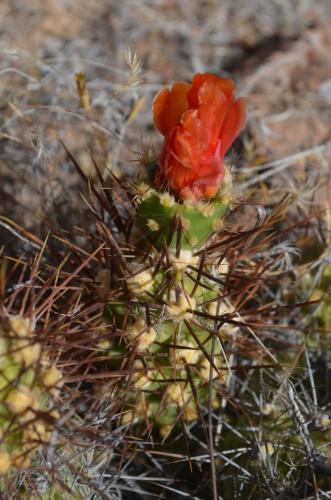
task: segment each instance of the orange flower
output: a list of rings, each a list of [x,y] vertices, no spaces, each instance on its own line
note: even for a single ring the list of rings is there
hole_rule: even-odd
[[[222,78],[209,73],[198,74],[194,76],[191,84],[183,82],[176,82],[170,90],[163,88],[155,98],[153,104],[154,123],[164,137],[164,144],[159,158],[158,169],[155,180],[156,186],[162,189],[168,187],[181,198],[188,199],[210,198],[216,195],[223,180],[225,171],[224,162],[224,157],[227,151],[244,126],[246,117],[245,103],[242,99],[234,100],[234,85],[232,80]]]

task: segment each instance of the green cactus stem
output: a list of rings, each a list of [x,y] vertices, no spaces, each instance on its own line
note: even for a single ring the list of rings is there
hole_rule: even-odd
[[[226,175],[218,196],[208,201],[176,201],[173,195],[167,192],[159,192],[144,183],[136,186],[138,209],[137,214],[138,220],[149,236],[155,243],[158,248],[163,248],[165,243],[171,249],[177,248],[178,241],[174,234],[173,227],[174,221],[181,226],[182,234],[180,246],[182,250],[193,250],[201,247],[207,240],[212,233],[220,230],[222,226],[222,219],[227,211],[231,203],[231,191],[232,181],[230,173],[226,170]]]

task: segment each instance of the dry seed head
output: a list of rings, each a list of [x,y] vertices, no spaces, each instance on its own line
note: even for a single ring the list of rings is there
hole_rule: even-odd
[[[0,451],[0,474],[3,475],[7,473],[9,469],[11,464],[11,460],[9,455],[8,453],[4,451]]]
[[[125,84],[121,85],[120,91],[125,91],[130,89],[138,85],[142,82],[141,75],[142,68],[142,64],[136,53],[131,51],[131,47],[127,47],[124,52],[124,57],[125,61],[129,68],[130,74],[129,78]]]
[[[194,310],[196,306],[195,299],[187,296],[181,291],[178,302],[178,304],[176,300],[176,294],[174,290],[172,290],[170,296],[170,301],[167,303],[166,308],[169,315],[174,321],[182,321],[186,319],[190,319],[192,316],[192,312],[189,310]]]
[[[154,283],[152,275],[149,270],[145,270],[131,277],[127,278],[127,285],[131,293],[138,296],[150,290]]]
[[[9,394],[6,400],[6,403],[10,410],[14,414],[18,414],[22,413],[30,407],[35,407],[36,403],[34,394],[25,387],[20,387],[22,388],[12,390]]]
[[[151,327],[147,327],[144,317],[139,317],[133,325],[128,327],[127,332],[128,336],[133,340],[137,340],[137,347],[138,351],[145,351],[154,341],[156,337],[156,331]]]

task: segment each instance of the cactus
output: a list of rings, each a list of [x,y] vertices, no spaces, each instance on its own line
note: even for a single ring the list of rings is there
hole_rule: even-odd
[[[211,396],[213,405],[217,404],[217,384],[221,385],[227,371],[219,340],[212,340],[215,321],[233,311],[230,301],[224,295],[224,286],[229,266],[225,258],[216,258],[204,251],[215,240],[215,236],[222,227],[222,219],[231,200],[230,189],[230,175],[227,171],[225,183],[216,198],[207,202],[179,202],[168,192],[159,192],[143,182],[135,186],[131,197],[135,200],[137,225],[142,236],[135,236],[138,251],[128,261],[124,276],[118,279],[119,289],[115,292],[116,300],[105,307],[105,318],[124,334],[114,335],[108,354],[113,368],[120,368],[127,364],[131,374],[127,377],[127,397],[122,422],[147,420],[158,427],[163,436],[183,417],[186,421],[197,419],[199,407],[208,405],[210,376],[216,381]],[[235,335],[236,328],[228,326],[222,340]]]
[[[87,223],[74,244],[64,236],[58,239],[70,249],[70,256],[61,254],[61,244],[52,255],[53,260],[61,256],[57,270],[41,264],[44,282],[59,293],[58,314],[54,322],[54,339],[59,332],[63,367],[68,367],[68,397],[74,417],[69,426],[70,447],[67,442],[59,461],[63,460],[56,484],[45,483],[43,498],[65,498],[66,494],[92,498],[99,490],[99,474],[96,466],[92,480],[77,455],[101,450],[100,466],[107,477],[116,476],[126,460],[141,474],[143,449],[150,467],[149,449],[191,454],[200,457],[199,467],[210,464],[214,498],[219,494],[224,498],[271,498],[276,489],[282,499],[296,491],[303,497],[315,491],[311,485],[324,487],[326,481],[318,468],[328,470],[331,454],[327,446],[331,436],[329,410],[313,392],[311,378],[316,336],[291,331],[293,322],[289,306],[277,303],[282,275],[282,257],[269,248],[279,237],[277,230],[286,208],[286,200],[255,221],[241,225],[241,216],[248,217],[242,204],[232,201],[232,177],[224,162],[225,151],[243,125],[243,102],[232,97],[232,83],[204,75],[197,75],[191,88],[181,82],[168,91],[161,91],[154,104],[156,126],[166,138],[157,163],[146,165],[147,175],[143,178],[121,182],[114,175],[108,184],[102,179],[99,167],[95,165],[101,188],[86,178],[74,158],[66,151],[89,187],[88,202],[95,225]],[[40,361],[40,347],[37,342],[29,350],[19,335],[13,335],[15,321],[27,325],[25,339],[32,339],[32,330],[26,320],[11,318],[3,328],[6,359],[5,369],[10,388],[2,393],[7,422],[17,421],[19,430],[9,442],[5,431],[2,445],[8,465],[15,465],[14,455],[25,452],[31,459],[30,438],[25,429],[24,411],[34,411],[43,433],[37,445],[48,441],[51,425],[41,418],[48,408],[49,386],[58,382],[59,374],[54,367],[44,373],[45,367]],[[326,333],[329,328],[329,304],[316,308],[312,324]],[[304,282],[312,289],[311,300],[329,291],[329,273],[327,269],[321,283],[315,283],[312,276]],[[229,132],[223,127],[217,103],[215,115],[209,101],[221,91],[224,95],[221,100],[227,110]],[[187,102],[177,107],[172,100],[189,91]],[[189,490],[202,499],[208,495],[196,485]],[[213,88],[206,87],[198,98],[194,86],[201,88],[207,81]],[[36,393],[32,402],[26,395],[31,386]],[[325,335],[319,347],[329,348]],[[288,315],[284,322],[281,314],[283,305]],[[21,346],[24,354],[12,355]],[[78,247],[85,233],[84,248]],[[300,314],[300,308],[293,307],[294,314]],[[134,459],[141,450],[136,467]]]
[[[2,322],[0,329],[0,340],[1,358],[0,381],[1,386],[0,397],[0,406],[1,410],[0,427],[1,438],[0,443],[0,475],[7,474],[13,468],[27,468],[36,452],[42,445],[49,442],[54,424],[59,414],[56,410],[48,411],[49,400],[57,394],[62,377],[61,373],[55,366],[51,366],[43,356],[41,344],[36,341],[33,326],[29,319],[12,315]]]
[[[216,403],[217,382],[210,391],[210,380],[218,379],[221,386],[227,368],[216,324],[234,310],[224,293],[226,259],[220,255],[216,261],[211,246],[223,225],[223,218],[232,200],[232,178],[224,163],[224,155],[245,122],[245,108],[242,100],[235,101],[233,95],[233,82],[206,73],[195,75],[191,85],[178,81],[171,90],[163,89],[155,99],[153,109],[156,126],[165,137],[164,145],[158,161],[158,167],[151,181],[132,183],[127,194],[135,208],[130,223],[134,239],[131,243],[132,257],[121,256],[122,269],[117,277],[119,288],[115,295],[117,300],[106,307],[105,316],[122,333],[113,339],[109,355],[118,367],[126,367],[129,371],[124,419],[130,421],[147,420],[152,427],[155,422],[164,436],[182,417],[187,421],[197,419],[201,407]],[[227,339],[236,334],[236,328],[227,327]],[[123,230],[122,222],[117,229]]]

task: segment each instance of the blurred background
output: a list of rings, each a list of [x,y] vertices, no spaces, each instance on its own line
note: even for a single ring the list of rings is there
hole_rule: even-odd
[[[67,158],[60,141],[65,144],[91,179],[96,175],[91,158],[91,151],[106,176],[109,168],[118,173],[139,169],[139,158],[151,155],[151,147],[156,151],[161,140],[153,128],[151,112],[152,98],[162,86],[177,80],[190,80],[194,73],[207,71],[235,79],[238,93],[247,97],[249,112],[248,126],[231,154],[230,162],[247,170],[278,160],[294,167],[318,155],[318,164],[329,165],[331,133],[331,0],[145,0],[141,1],[121,0],[2,0],[0,4],[0,182],[1,214],[44,236],[47,225],[70,225],[77,222],[82,209],[79,194],[81,186],[74,168]],[[8,244],[12,237],[1,223],[1,239]],[[77,72],[80,86],[80,93],[77,86]]]

